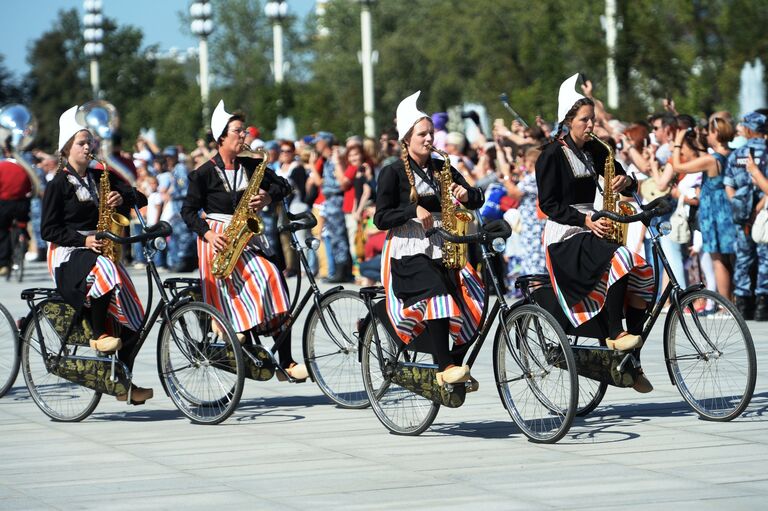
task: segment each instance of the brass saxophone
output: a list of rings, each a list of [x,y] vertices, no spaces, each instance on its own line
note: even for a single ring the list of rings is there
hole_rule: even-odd
[[[436,174],[439,184],[442,224],[442,228],[454,235],[462,236],[466,234],[469,223],[472,218],[468,211],[458,205],[451,192],[450,187],[453,182],[450,161],[448,154],[434,147],[430,147],[430,150],[439,154],[445,159],[442,170]],[[444,267],[451,269],[461,269],[466,265],[468,248],[466,244],[455,243],[445,240],[442,246],[442,256]]]
[[[107,206],[107,198],[111,191],[108,168],[105,162],[99,160],[92,152],[88,157],[101,164],[103,171],[100,179],[99,190],[99,217],[97,227],[97,231],[111,232],[118,236],[123,236],[125,228],[129,226],[130,222],[128,218],[123,215],[116,212],[114,207]],[[120,262],[122,258],[122,247],[110,240],[104,239],[102,242],[101,254],[116,263]]]
[[[248,185],[235,210],[231,222],[223,232],[229,241],[228,245],[223,251],[216,253],[212,260],[212,274],[218,278],[226,278],[231,274],[239,258],[253,235],[260,235],[264,229],[263,221],[257,213],[251,211],[248,205],[250,198],[259,192],[260,185],[265,173],[268,155],[262,148],[252,152],[247,145],[243,145],[237,157],[255,158],[260,156],[262,160],[249,181]]]
[[[591,132],[589,134],[591,138],[599,143],[608,151],[608,155],[605,161],[604,171],[603,202],[603,209],[624,216],[632,215],[636,212],[635,208],[626,201],[618,201],[617,193],[612,190],[611,183],[615,175],[615,170],[614,155],[612,150],[609,145]],[[609,232],[604,239],[622,245],[626,245],[628,229],[629,224],[608,220],[610,224]]]

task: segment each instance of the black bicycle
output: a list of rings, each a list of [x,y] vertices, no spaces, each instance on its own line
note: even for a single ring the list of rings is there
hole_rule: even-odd
[[[97,239],[108,239],[120,244],[143,243],[149,292],[147,311],[152,310],[153,286],[157,288],[160,299],[152,312],[145,315],[133,353],[135,357],[156,323],[160,325],[157,348],[159,377],[165,390],[177,408],[194,423],[217,424],[229,417],[236,408],[242,393],[245,369],[240,344],[228,323],[220,313],[210,306],[183,296],[169,298],[153,261],[156,251],[165,248],[165,238],[172,233],[171,226],[164,221],[147,228],[136,210],[144,228],[142,233],[132,237],[118,237],[111,233],[97,232]],[[92,332],[88,321],[58,296],[55,289],[36,288],[24,290],[21,295],[31,309],[21,326],[21,359],[24,377],[32,399],[45,414],[57,421],[80,421],[90,415],[99,403],[102,394],[116,395],[125,393],[130,403],[132,373],[116,355],[101,354],[88,347]]]
[[[30,237],[27,228],[27,223],[14,220],[10,228],[11,254],[11,263],[6,278],[8,282],[13,278],[18,282],[22,282],[24,274],[25,257],[29,247]]]
[[[668,227],[659,228],[655,219],[672,208],[664,197],[642,206],[643,210],[635,215],[623,216],[605,211],[595,212],[593,221],[603,217],[622,223],[641,221],[647,226],[652,237],[652,253],[655,268],[663,268],[668,277],[668,283],[655,305],[647,311],[642,336],[643,341],[647,340],[666,303],[670,303],[663,330],[663,352],[671,383],[677,387],[684,399],[703,420],[728,421],[739,416],[750,403],[756,383],[756,359],[753,341],[745,321],[733,304],[719,294],[705,289],[701,282],[683,290],[676,279],[660,243],[661,237]],[[597,407],[605,395],[608,386],[628,387],[633,385],[640,365],[638,351],[617,352],[604,347],[604,340],[607,336],[607,323],[602,313],[576,329],[571,325],[556,300],[548,275],[522,276],[517,282],[526,303],[539,305],[552,313],[569,338],[579,369],[579,403],[577,415],[586,415]],[[697,312],[697,305],[705,301],[713,302],[716,313]],[[661,271],[655,273],[654,296],[661,282]]]
[[[497,299],[489,310],[489,292],[485,296],[479,327],[470,342],[463,346],[465,363],[471,367],[494,323],[501,318],[494,337],[493,358],[495,382],[503,404],[518,427],[531,441],[554,443],[569,431],[577,407],[578,387],[576,364],[565,334],[550,313],[536,305],[520,302],[510,305],[504,297],[498,275],[490,268],[494,253],[503,251],[505,240],[511,233],[507,224],[502,223],[497,232],[490,232],[485,225],[478,234],[463,236],[454,236],[441,229],[428,232],[427,236],[437,233],[445,240],[457,243],[479,243],[486,281],[490,280]],[[454,408],[463,405],[467,391],[473,390],[473,383],[437,385],[435,375],[437,369],[429,350],[425,332],[406,345],[400,341],[388,317],[382,287],[370,287],[359,290],[370,312],[362,327],[362,369],[365,388],[376,416],[393,434],[418,435],[432,424],[441,406]]]
[[[289,311],[282,321],[254,335],[248,335],[243,345],[243,352],[246,365],[246,378],[262,381],[270,380],[277,371],[281,380],[295,381],[276,363],[275,354],[282,343],[287,342],[293,326],[311,299],[312,303],[305,321],[302,336],[303,355],[311,378],[331,401],[343,408],[365,408],[369,403],[363,384],[359,360],[359,324],[367,313],[365,304],[358,293],[338,285],[322,293],[310,268],[306,254],[307,250],[316,250],[321,242],[309,236],[303,244],[297,236],[297,232],[311,229],[318,224],[311,211],[298,214],[286,213],[289,223],[278,227],[279,232],[290,233],[291,248],[296,252],[310,286],[301,297],[302,272],[298,273]],[[203,300],[198,278],[174,278],[166,280],[166,284],[175,296],[190,296],[197,300]],[[274,346],[268,350],[261,345],[261,337],[275,337]],[[283,204],[287,213],[289,204],[286,198]]]
[[[0,303],[0,397],[4,396],[13,385],[18,375],[20,363],[19,336],[16,324],[8,310]]]

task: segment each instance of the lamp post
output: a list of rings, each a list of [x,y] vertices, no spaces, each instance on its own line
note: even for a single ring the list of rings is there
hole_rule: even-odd
[[[101,12],[102,4],[101,0],[84,0],[84,6],[86,13],[84,17],[84,39],[86,42],[84,46],[85,55],[90,59],[90,74],[93,97],[98,99],[100,96],[99,63],[98,59],[103,53],[103,43],[102,43],[104,32],[102,26],[103,19]]]
[[[209,0],[197,0],[190,5],[190,13],[192,18],[191,27],[191,32],[199,37],[200,88],[201,92],[202,112],[203,126],[208,125],[210,121],[209,116],[209,86],[208,53],[207,38],[213,32],[212,9]]]
[[[273,32],[273,71],[276,84],[280,85],[283,81],[285,68],[283,56],[283,31],[282,22],[287,15],[287,5],[284,0],[270,0],[265,5],[265,14],[272,24]]]
[[[606,42],[607,52],[608,53],[606,65],[607,79],[607,102],[610,109],[617,109],[619,105],[619,96],[618,83],[616,71],[615,53],[617,33],[616,4],[616,0],[606,0],[605,21]]]
[[[361,60],[363,79],[364,127],[365,135],[372,138],[375,137],[374,102],[373,64],[374,56],[372,49],[371,6],[375,0],[359,0],[361,5]]]

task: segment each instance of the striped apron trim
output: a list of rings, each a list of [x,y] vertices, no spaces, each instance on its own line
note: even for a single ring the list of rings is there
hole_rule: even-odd
[[[390,266],[390,254],[392,250],[392,244],[389,240],[384,244],[381,275],[386,292],[386,305],[388,316],[400,339],[406,344],[423,332],[426,326],[425,321],[444,318],[449,318],[449,333],[455,344],[460,345],[469,341],[479,326],[484,298],[484,289],[479,277],[469,263],[459,273],[459,284],[460,295],[458,300],[449,295],[441,295],[422,300],[409,307],[404,307],[403,301],[396,297],[391,283]]]
[[[635,295],[647,302],[653,302],[654,273],[652,269],[643,258],[626,247],[622,246],[618,248],[611,259],[610,266],[596,286],[582,301],[569,308],[552,272],[549,251],[546,250],[546,264],[557,299],[566,315],[573,326],[579,326],[596,316],[603,308],[608,290],[613,284],[624,276],[629,274],[627,288],[627,293]]]
[[[197,245],[200,264],[200,274],[204,301],[225,314],[236,332],[243,332],[257,327],[261,330],[269,330],[278,324],[284,315],[288,313],[290,304],[287,290],[276,266],[258,253],[256,248],[249,244],[239,258],[231,275],[224,279],[215,278],[211,272],[211,264],[214,254],[213,245],[198,237]],[[207,218],[208,225],[215,233],[222,233],[226,227],[226,223]]]
[[[134,331],[138,331],[141,327],[144,316],[144,311],[133,282],[122,264],[116,264],[104,256],[98,256],[95,265],[86,278],[86,296],[85,305],[89,306],[91,298],[98,298],[114,290],[108,309],[109,314],[121,324]],[[68,260],[72,252],[76,250],[88,250],[80,247],[57,247],[54,243],[49,243],[48,254],[48,266],[49,272],[55,282],[55,269]]]

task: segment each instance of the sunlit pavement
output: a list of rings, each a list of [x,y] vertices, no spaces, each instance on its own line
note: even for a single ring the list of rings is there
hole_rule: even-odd
[[[135,368],[137,383],[155,388],[155,398],[140,407],[127,406],[106,395],[92,416],[77,424],[51,422],[29,398],[22,376],[0,403],[0,509],[225,509],[236,506],[246,509],[441,509],[624,509],[764,509],[768,498],[768,419],[768,378],[764,364],[768,350],[768,323],[749,322],[759,358],[756,394],[745,415],[728,424],[700,421],[669,382],[661,351],[661,327],[658,323],[643,353],[644,369],[657,390],[643,395],[624,389],[610,388],[601,406],[585,419],[577,419],[569,434],[558,445],[533,445],[518,431],[501,404],[493,382],[490,341],[484,348],[472,373],[482,384],[460,409],[442,409],[432,427],[419,437],[391,436],[370,410],[343,410],[332,405],[313,383],[247,382],[240,407],[227,422],[217,426],[196,426],[183,417],[162,392],[155,365],[156,334],[152,334],[141,352]],[[1,302],[18,318],[27,307],[18,297],[22,288],[51,286],[44,264],[31,264],[24,284],[2,282]],[[131,270],[142,298],[147,288],[141,271]],[[294,330],[294,354],[299,356],[302,320]]]

